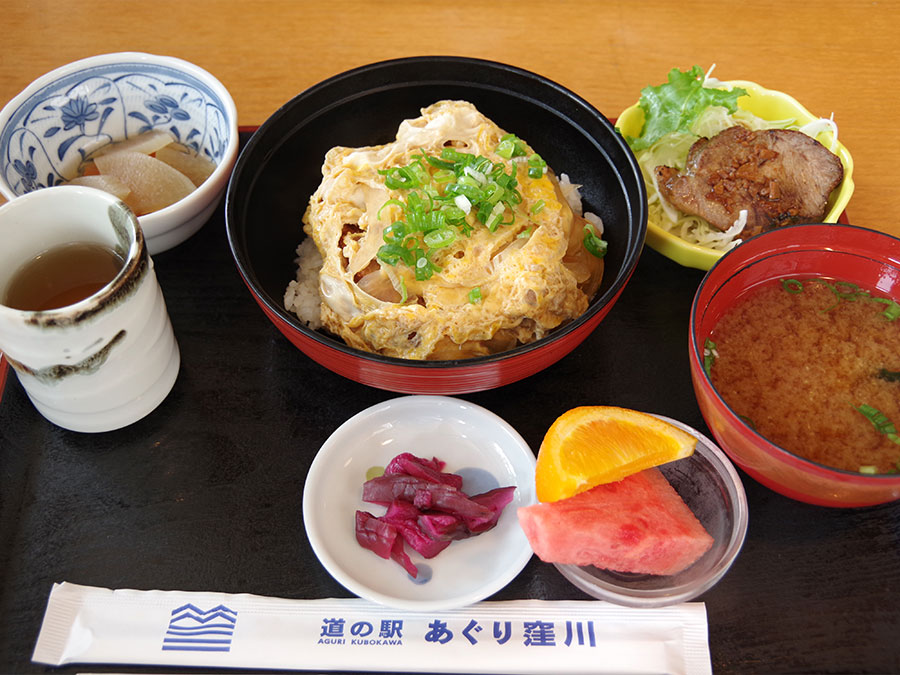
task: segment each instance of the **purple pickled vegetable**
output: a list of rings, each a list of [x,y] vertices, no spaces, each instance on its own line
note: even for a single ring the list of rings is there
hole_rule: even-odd
[[[479,520],[490,519],[493,515],[492,509],[473,501],[459,490],[449,485],[431,482],[404,474],[392,474],[374,478],[366,482],[363,487],[363,500],[386,506],[396,500],[403,500],[412,503],[421,510],[435,510],[450,513],[467,520]]]
[[[398,499],[391,502],[385,515],[384,519],[388,521],[395,520],[416,520],[422,512],[410,502]]]
[[[404,540],[398,536],[395,540],[391,553],[391,558],[405,569],[409,575],[414,578],[418,578],[418,569],[404,550]]]
[[[382,476],[366,481],[363,486],[363,500],[387,507],[385,515],[379,518],[365,511],[357,511],[356,532],[359,543],[384,558],[391,557],[415,578],[419,572],[403,547],[407,544],[425,558],[433,558],[455,540],[477,535],[495,527],[504,508],[513,498],[516,486],[502,487],[471,497],[462,492],[462,476],[443,472],[444,462],[436,458],[429,460],[407,453],[402,453],[391,460]]]
[[[450,540],[435,540],[430,538],[424,531],[420,529],[416,520],[402,519],[392,519],[388,520],[386,515],[385,520],[397,530],[401,538],[421,555],[426,558],[432,558],[445,549],[451,543]]]
[[[388,559],[398,537],[398,531],[390,524],[367,512],[357,510],[356,515],[356,539],[361,546],[374,552],[382,558]]]
[[[473,520],[467,521],[467,525],[470,531],[474,534],[479,534],[495,527],[503,510],[513,499],[515,490],[515,486],[509,486],[505,487],[500,487],[471,497],[470,500],[492,511],[492,516],[484,521]]]
[[[381,519],[393,526],[401,537],[416,551],[426,558],[432,558],[449,545],[450,539],[439,540],[432,537],[420,527],[418,521],[422,513],[412,504],[402,500],[395,500],[388,508],[387,512]]]
[[[435,457],[430,460],[416,456],[411,453],[402,453],[394,457],[385,469],[385,473],[404,473],[402,467],[406,461],[411,460],[426,466],[431,469],[438,472],[442,472],[446,464],[441,460]],[[393,466],[395,470],[391,470]]]
[[[415,477],[398,474],[380,476],[369,480],[364,483],[362,497],[364,501],[386,506],[398,498],[412,503],[417,489],[427,482]]]
[[[491,509],[472,500],[462,492],[444,485],[430,485],[426,488],[418,490],[413,503],[419,506],[419,498],[427,492],[428,509],[449,513],[467,521],[490,518],[494,515]],[[427,500],[421,500],[424,505]]]
[[[391,460],[385,469],[384,475],[404,475],[411,476],[431,482],[449,485],[457,489],[462,489],[462,477],[456,474],[442,472],[445,463],[435,458],[428,460],[414,456],[410,453],[402,453]]]
[[[428,510],[432,509],[434,502],[434,495],[430,490],[417,489],[414,494],[413,498],[415,507],[420,510]]]
[[[421,530],[425,532],[430,538],[437,540],[445,540],[449,541],[468,537],[470,534],[463,521],[459,518],[453,515],[444,513],[423,513],[418,517],[417,522]]]

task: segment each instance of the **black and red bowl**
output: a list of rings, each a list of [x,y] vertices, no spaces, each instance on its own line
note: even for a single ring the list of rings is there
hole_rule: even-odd
[[[643,247],[647,223],[646,192],[638,165],[623,139],[601,113],[573,92],[539,75],[509,65],[463,57],[429,56],[379,62],[339,74],[304,91],[280,108],[255,132],[238,159],[226,196],[226,227],[231,250],[244,281],[266,315],[281,332],[306,355],[332,371],[363,384],[396,392],[425,394],[458,394],[490,389],[520,380],[553,364],[583,341],[608,313],[631,276]],[[465,99],[503,128],[525,139],[556,170],[580,185],[585,210],[598,214],[604,222],[608,250],[602,285],[585,313],[542,339],[492,356],[446,361],[415,361],[362,352],[327,334],[309,329],[283,307],[284,290],[295,275],[295,251],[303,235],[301,220],[310,196],[320,183],[322,160],[330,147],[375,145],[392,141],[402,120],[419,116],[420,109],[442,99]]]

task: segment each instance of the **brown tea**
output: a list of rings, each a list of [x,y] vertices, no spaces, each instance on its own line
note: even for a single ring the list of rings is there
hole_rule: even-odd
[[[41,253],[21,266],[12,277],[3,297],[3,304],[11,308],[28,311],[43,311],[71,305],[90,296],[108,284],[122,269],[124,262],[111,248],[100,244],[87,242],[72,242],[55,247]]]

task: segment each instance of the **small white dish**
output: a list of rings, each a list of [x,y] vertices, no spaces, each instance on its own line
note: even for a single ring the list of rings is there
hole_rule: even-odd
[[[535,456],[525,441],[508,423],[486,409],[459,399],[435,396],[409,396],[389,400],[362,411],[341,425],[322,445],[309,470],[303,494],[303,517],[308,539],[321,564],[344,587],[360,597],[394,608],[415,611],[435,611],[461,607],[482,600],[506,586],[529,562],[533,553],[516,517],[516,508],[535,503],[534,480]],[[500,486],[517,485],[513,500],[505,508],[495,528],[477,536],[457,541],[428,561],[407,547],[410,557],[420,569],[420,580],[412,579],[396,561],[383,559],[358,544],[355,534],[355,512],[362,509],[381,516],[385,508],[362,501],[361,494],[367,471],[372,467],[383,467],[402,451],[429,458],[435,457],[446,462],[445,471],[459,473],[464,476],[463,491],[470,496]]]

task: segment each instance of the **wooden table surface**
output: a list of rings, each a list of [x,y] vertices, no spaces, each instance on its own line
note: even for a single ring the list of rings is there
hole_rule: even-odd
[[[661,83],[671,67],[711,66],[720,79],[747,79],[791,94],[817,115],[834,117],[855,163],[856,191],[847,209],[851,223],[900,235],[900,219],[892,212],[900,202],[900,139],[896,111],[900,102],[900,1],[823,0],[788,3],[771,1],[535,2],[335,0],[312,2],[281,0],[103,0],[0,0],[4,38],[0,51],[0,105],[38,76],[73,60],[104,52],[143,51],[186,58],[216,75],[234,95],[241,127],[256,126],[303,89],[339,72],[374,61],[413,55],[442,54],[488,58],[528,69],[559,82],[613,118],[636,100],[643,85]],[[715,672],[898,672],[900,622],[897,505],[862,511],[824,510],[791,502],[746,479],[752,509],[750,538],[728,580],[708,595],[710,641]],[[116,463],[114,453],[133,439],[126,433],[104,438],[99,450],[42,422],[10,376],[0,416],[0,484],[16,487],[0,494],[0,550],[11,540],[17,545],[0,554],[0,665],[39,671],[28,659],[47,585],[61,568],[82,571],[77,580],[109,585],[134,583],[130,558],[100,560],[109,543],[88,523],[68,522],[71,534],[46,535],[44,521],[66,515],[67,504],[32,498],[33,491],[56,485],[59,466],[77,470],[86,461],[83,490],[112,517],[124,517],[88,472],[119,471],[129,487],[140,492],[140,481]],[[227,288],[225,316],[240,316],[238,344],[263,345],[285,367],[275,372],[284,407],[310,404],[291,384],[291,378],[316,378],[325,396],[346,396],[359,408],[389,395],[327,374],[295,351],[264,322],[235,276],[219,225],[158,262],[186,358],[181,395],[140,430],[149,440],[179,419],[191,428],[183,457],[223,438],[204,426],[219,418],[219,405],[233,403],[223,418],[234,453],[253,444],[237,420],[239,396],[214,394],[198,371],[207,366],[226,382],[232,341],[191,332],[197,310],[210,326],[219,320],[218,308],[195,309],[190,279],[178,277],[192,256],[200,256],[201,272]],[[645,298],[659,290],[685,311],[670,321],[667,360],[681,358],[686,310],[701,273],[680,268],[648,250],[613,322],[585,348],[604,347],[612,329],[635,333],[630,358],[642,388],[628,395],[603,380],[581,383],[563,399],[574,406],[598,395],[630,407],[649,406],[700,428],[702,424],[686,378],[660,384],[653,360],[641,361],[642,344],[662,339],[659,327],[641,327]],[[285,591],[275,564],[261,578],[252,560],[261,553],[248,544],[243,556],[215,548],[233,569],[220,589],[197,568],[195,577],[156,556],[154,581],[228,591]],[[556,379],[590,366],[583,350],[554,371],[509,388],[471,397],[521,426],[532,444],[551,417],[519,413],[513,397],[555,396]],[[235,525],[250,539],[261,531],[290,528],[296,513],[286,511],[275,521],[272,509],[254,506],[252,520],[235,512]],[[271,372],[249,368],[243,389],[271,403]],[[273,423],[266,433],[277,435],[246,462],[279,467],[280,429]],[[343,412],[324,409],[308,444],[314,444],[343,419]],[[285,544],[264,558],[293,571],[297,552]],[[554,576],[541,569],[521,578],[508,594],[531,593],[531,584]],[[320,569],[315,592],[340,591]],[[150,506],[144,526],[155,533],[159,512]],[[779,569],[811,569],[812,578],[778,574]],[[301,465],[275,487],[302,481]],[[208,479],[210,505],[218,498],[216,477]],[[302,596],[307,580],[298,578],[292,591]],[[199,397],[196,407],[181,406],[187,395]],[[825,584],[815,573],[832,574]],[[205,544],[221,544],[212,534]]]
[[[895,127],[900,96],[900,2],[828,0],[792,2],[749,0],[741,3],[685,1],[538,2],[526,0],[514,3],[455,0],[451,2],[335,0],[312,2],[285,0],[104,1],[2,0],[0,7],[6,38],[0,50],[0,102],[5,103],[36,77],[67,62],[103,52],[135,50],[181,57],[206,68],[223,82],[235,98],[241,126],[256,126],[302,89],[349,68],[384,59],[437,53],[494,59],[537,72],[577,92],[611,118],[633,103],[644,85],[661,83],[671,67],[712,66],[720,79],[747,79],[791,94],[815,114],[835,117],[841,139],[854,157],[856,190],[847,210],[852,223],[900,235],[900,220],[891,211],[900,195],[900,135]]]

